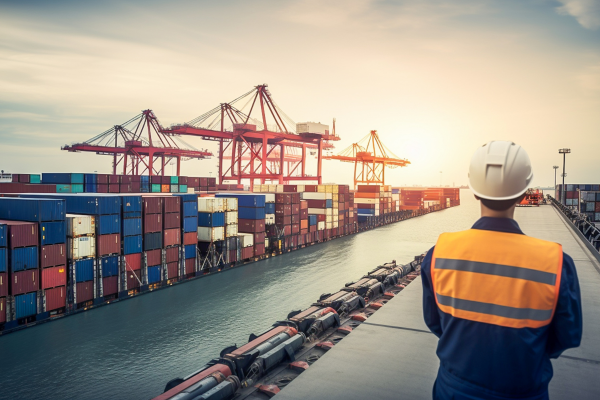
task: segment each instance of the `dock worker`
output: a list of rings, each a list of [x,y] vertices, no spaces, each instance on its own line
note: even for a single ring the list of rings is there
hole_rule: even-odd
[[[424,321],[439,340],[436,353],[441,363],[433,389],[433,399],[473,400],[478,399],[548,399],[548,386],[553,374],[550,359],[559,357],[566,349],[579,346],[582,333],[582,315],[579,284],[573,259],[563,252],[560,244],[525,236],[513,218],[515,207],[523,198],[533,176],[530,158],[522,146],[506,141],[492,141],[477,149],[472,158],[469,170],[469,187],[481,204],[481,218],[467,231],[441,234],[435,246],[427,253],[422,266],[423,301]]]

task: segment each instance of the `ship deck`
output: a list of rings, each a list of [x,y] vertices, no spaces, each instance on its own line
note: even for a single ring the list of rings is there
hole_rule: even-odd
[[[375,398],[380,399],[432,399],[431,392],[439,364],[436,354],[437,338],[430,333],[423,320],[421,310],[422,285],[419,278],[372,316],[286,387],[275,398],[279,400],[340,399],[346,400]],[[600,263],[580,238],[554,207],[547,205],[533,208],[518,208],[515,217],[526,235],[561,243],[564,249],[575,261],[581,288],[584,322],[583,340],[580,347],[565,351],[559,359],[553,361],[554,377],[550,385],[550,399],[600,399]]]

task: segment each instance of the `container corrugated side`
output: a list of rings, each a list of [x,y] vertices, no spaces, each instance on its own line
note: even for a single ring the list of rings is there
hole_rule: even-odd
[[[198,205],[197,201],[193,201],[195,202],[184,202],[182,203],[183,211],[183,216],[186,217],[193,217],[197,216],[198,210]]]
[[[68,258],[72,260],[76,260],[82,258],[95,257],[96,253],[96,244],[95,237],[91,236],[83,236],[85,237],[68,238]]]
[[[67,253],[67,244],[63,243],[58,244],[42,246],[40,253],[40,267],[43,268],[60,265],[66,265]]]
[[[29,270],[21,271],[12,273],[11,278],[10,292],[12,295],[16,295],[35,291],[39,290],[40,286],[39,277],[39,269],[31,269]]]
[[[96,223],[97,234],[101,235],[116,234],[121,232],[121,222],[119,214],[114,214],[110,215],[101,215],[97,218]]]
[[[8,245],[7,242],[8,242],[7,237],[7,227],[5,223],[0,222],[0,248],[9,246]]]
[[[127,271],[126,275],[127,283],[127,289],[129,290],[133,289],[138,288],[140,287],[141,275],[141,270],[137,270],[135,271]]]
[[[178,277],[179,275],[179,273],[178,262],[172,262],[167,264],[167,275],[168,279],[172,279]]]
[[[66,286],[61,286],[59,287],[52,288],[44,291],[45,301],[45,311],[51,311],[59,309],[66,307],[66,299],[67,295]]]
[[[76,283],[75,296],[75,302],[76,304],[88,301],[93,300],[94,296],[94,286],[92,281],[88,281],[86,282],[82,282]]]
[[[141,212],[142,210],[142,197],[140,196],[123,196],[122,199],[122,211],[125,212]]]
[[[178,228],[174,229],[165,229],[163,233],[163,243],[162,243],[164,247],[170,246],[177,245],[181,244],[181,230]]]
[[[163,205],[163,198],[161,197],[148,195],[142,197],[142,209],[143,213],[148,214],[158,214],[162,213]]]
[[[5,323],[6,321],[6,298],[2,297],[1,299],[0,297],[0,323]]]
[[[96,233],[95,217],[90,215],[67,214],[67,236],[73,237],[78,236],[88,235],[92,235]]]
[[[36,246],[39,244],[38,229],[38,223],[18,221],[0,221],[6,229],[7,242],[6,245],[11,248],[19,247]]]
[[[265,218],[265,208],[263,207],[239,207],[238,212],[238,218],[247,219],[264,220]]]
[[[10,265],[12,272],[20,271],[37,268],[39,264],[38,259],[38,246],[28,247],[18,248],[10,250],[9,255],[10,261]]]
[[[205,213],[207,212],[198,212],[198,226],[203,227],[221,227],[225,225],[225,213],[223,212]]]
[[[102,257],[98,259],[102,270],[102,276],[105,277],[115,276],[118,275],[119,267],[119,262],[120,256],[109,256],[107,257]]]
[[[123,226],[122,232],[123,236],[134,236],[142,234],[142,218],[128,218],[122,220],[122,228]]]
[[[10,198],[0,197],[0,218],[5,219],[12,220],[33,222],[60,221],[65,219],[66,211],[66,205],[64,200],[56,199],[22,198]]]
[[[8,296],[9,290],[9,285],[8,276],[9,276],[7,272],[0,272],[0,297],[4,297]]]
[[[64,221],[57,221],[55,222],[44,222],[40,223],[40,237],[41,245],[49,245],[61,243],[66,243],[66,227]]]
[[[15,317],[18,319],[35,315],[37,314],[37,293],[28,293],[16,296],[15,297]]]
[[[97,236],[97,244],[96,249],[98,257],[99,256],[114,254],[121,254],[121,242],[119,234],[112,234],[110,235],[101,235]]]
[[[205,242],[220,241],[224,240],[224,227],[198,227],[197,233],[198,241]]]
[[[148,276],[147,275],[148,280],[148,284],[151,284],[156,283],[161,281],[161,268],[158,264],[158,266],[150,266],[147,268],[147,272]]]
[[[162,247],[162,232],[155,232],[153,233],[146,233],[144,234],[143,243],[143,247],[144,251],[159,249]]]
[[[181,228],[181,220],[180,213],[178,212],[176,213],[165,213],[163,216],[163,228],[166,229]]]
[[[163,229],[162,225],[162,221],[163,217],[162,214],[146,214],[143,218],[143,232],[146,233],[159,232]]]
[[[141,269],[141,263],[142,255],[141,253],[139,254],[133,254],[125,255],[123,256],[124,268],[127,271],[137,270]]]
[[[238,225],[236,224],[229,224],[225,226],[225,237],[232,237],[237,235],[238,233]]]
[[[196,232],[198,224],[198,220],[196,215],[192,217],[187,217],[183,219],[183,231],[187,233],[190,232]]]
[[[165,249],[165,259],[166,263],[170,263],[179,261],[180,246],[174,246],[173,247],[169,247]]]
[[[138,235],[136,236],[125,236],[123,239],[123,253],[124,255],[137,253],[141,253],[142,249],[142,235]]]
[[[67,283],[67,270],[65,265],[60,266],[45,268],[41,270],[41,289],[46,289],[61,286],[65,286]]]
[[[85,259],[74,262],[75,276],[75,282],[81,282],[92,281],[94,278],[94,266],[95,264],[94,259],[90,258],[91,259]]]
[[[234,197],[238,198],[238,207],[264,207],[266,202],[265,194],[241,194],[225,193],[223,194],[219,193],[215,195],[217,198]]]
[[[224,199],[220,198],[216,198],[200,197],[198,200],[198,212],[206,212],[210,213],[219,212],[224,212],[225,208],[224,203],[225,203]]]
[[[194,258],[190,258],[185,260],[185,274],[191,274],[195,272],[195,265],[196,259]]]
[[[163,206],[164,208],[163,209],[164,213],[179,213],[181,208],[181,197],[179,196],[169,196],[164,198]]]
[[[194,244],[190,245],[186,245],[184,248],[184,258],[187,259],[195,258],[196,256],[196,245]]]
[[[103,280],[103,295],[106,296],[112,295],[117,293],[118,291],[118,277],[116,276],[113,276],[109,277],[104,277]]]

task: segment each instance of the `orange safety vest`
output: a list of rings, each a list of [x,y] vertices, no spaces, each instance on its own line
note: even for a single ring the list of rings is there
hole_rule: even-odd
[[[556,306],[560,284],[563,258],[562,245],[518,234],[484,230],[471,229],[466,231],[440,234],[432,256],[431,274],[437,305],[444,312],[458,318],[512,328],[538,328],[547,325],[551,322]]]

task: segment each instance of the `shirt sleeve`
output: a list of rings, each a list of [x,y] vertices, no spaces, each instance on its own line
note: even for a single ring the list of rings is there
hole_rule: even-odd
[[[561,281],[558,300],[554,317],[551,323],[549,333],[547,345],[547,352],[550,358],[558,358],[562,352],[569,348],[577,347],[580,345],[582,334],[582,313],[580,289],[576,269],[572,259],[569,255],[563,254],[563,266],[561,276]]]
[[[437,305],[435,300],[435,296],[431,279],[431,266],[432,256],[434,248],[431,248],[425,257],[421,265],[421,277],[423,288],[423,313],[424,321],[431,331],[434,334],[439,338],[442,334],[442,330],[440,318]]]

